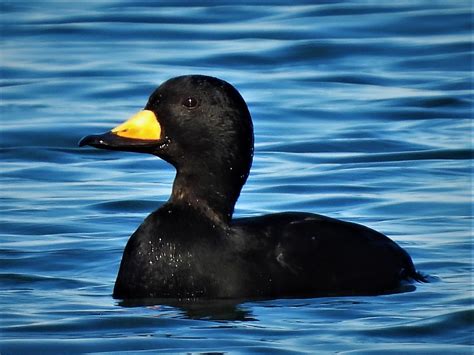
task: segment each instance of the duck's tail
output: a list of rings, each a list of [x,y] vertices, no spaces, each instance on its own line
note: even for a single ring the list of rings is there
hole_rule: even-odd
[[[424,283],[428,283],[429,281],[427,275],[425,275],[417,271],[416,271],[414,267],[406,269],[405,268],[402,272],[401,276],[403,280],[407,280],[419,282]]]
[[[413,262],[411,258],[407,252],[403,250],[404,254],[404,268],[402,268],[400,275],[402,280],[413,281],[424,283],[429,283],[428,276],[429,275],[425,275],[417,271]]]
[[[429,281],[427,277],[427,275],[424,275],[419,272],[415,271],[414,273],[409,276],[412,280],[419,282],[426,283],[430,282]]]

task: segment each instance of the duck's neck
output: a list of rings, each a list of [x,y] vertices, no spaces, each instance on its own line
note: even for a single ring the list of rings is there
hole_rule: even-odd
[[[227,226],[231,220],[235,204],[247,176],[237,179],[230,172],[220,171],[217,173],[210,169],[204,169],[193,169],[193,172],[178,169],[174,183],[169,203],[183,206],[187,206],[196,210],[214,223]],[[199,174],[194,172],[199,170]]]

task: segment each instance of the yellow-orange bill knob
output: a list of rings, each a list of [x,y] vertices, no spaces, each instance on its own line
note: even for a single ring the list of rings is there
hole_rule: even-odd
[[[159,140],[161,135],[161,127],[158,121],[156,115],[152,111],[148,110],[142,110],[120,125],[112,129],[112,133],[122,137],[130,138],[134,139],[151,140]]]

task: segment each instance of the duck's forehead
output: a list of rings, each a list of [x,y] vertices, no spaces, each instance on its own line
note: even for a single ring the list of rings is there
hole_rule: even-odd
[[[228,85],[225,81],[212,77],[205,76],[199,75],[192,75],[188,76],[183,76],[170,79],[164,83],[159,87],[160,91],[172,91],[176,93],[190,93],[194,92],[207,91],[211,92],[220,90]]]
[[[159,87],[155,89],[149,97],[149,102],[155,102],[159,101],[162,97],[162,94],[160,90],[160,87]]]
[[[150,97],[150,100],[157,100],[165,98],[169,99],[175,97],[181,98],[187,96],[198,93],[201,91],[199,87],[190,84],[186,82],[177,82],[167,81],[157,88]]]

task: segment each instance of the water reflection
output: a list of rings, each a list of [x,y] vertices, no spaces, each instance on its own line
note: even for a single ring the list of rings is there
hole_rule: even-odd
[[[252,321],[256,320],[252,315],[252,311],[243,305],[244,300],[240,299],[185,299],[187,300],[172,299],[148,298],[146,299],[122,300],[118,302],[118,306],[129,307],[141,307],[145,306],[151,309],[155,309],[160,312],[163,306],[172,307],[178,309],[181,313],[180,317],[192,319],[223,321]]]
[[[155,298],[122,300],[118,301],[118,305],[124,307],[147,307],[161,312],[164,308],[162,307],[171,307],[177,310],[180,314],[180,318],[220,321],[254,321],[258,320],[252,313],[251,307],[245,305],[249,303],[259,302],[278,301],[276,298],[257,298],[235,299],[177,299]],[[322,293],[315,295],[301,295],[290,297],[280,298],[279,300],[299,300],[304,299],[309,300],[317,298],[340,297],[346,298],[364,296],[374,296],[374,294],[328,293]],[[416,290],[416,284],[407,281],[401,284],[398,288],[386,291],[383,295],[407,293],[412,292]],[[428,283],[436,279],[432,277],[427,277]]]

